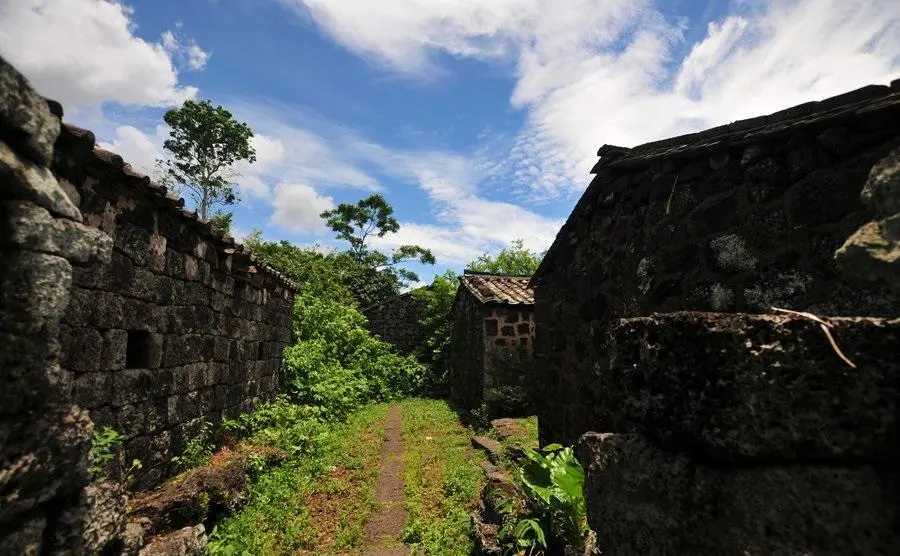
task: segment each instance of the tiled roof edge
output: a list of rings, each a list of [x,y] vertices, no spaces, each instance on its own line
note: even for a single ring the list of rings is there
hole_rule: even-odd
[[[458,279],[464,288],[474,296],[479,303],[490,306],[517,306],[533,306],[534,302],[529,303],[525,302],[518,302],[498,300],[497,298],[485,298],[472,286],[465,280],[464,281],[465,274],[458,277]],[[510,278],[528,278],[526,277],[517,277],[505,275],[496,275],[486,274],[489,276],[494,276]]]
[[[842,109],[863,102],[882,98],[894,94],[900,93],[900,79],[895,79],[888,85],[872,84],[844,93],[817,101],[807,102],[769,114],[741,120],[696,132],[650,142],[629,148],[605,144],[598,149],[597,154],[601,158],[592,171],[595,174],[600,167],[610,165],[622,160],[649,154],[656,150],[682,146],[697,145],[718,139],[729,139],[731,135],[749,132],[754,129],[761,129],[761,136],[766,134],[765,127]],[[666,152],[660,152],[655,156],[664,156]],[[772,133],[779,131],[777,127],[771,130]],[[760,136],[754,136],[753,140],[758,140]]]

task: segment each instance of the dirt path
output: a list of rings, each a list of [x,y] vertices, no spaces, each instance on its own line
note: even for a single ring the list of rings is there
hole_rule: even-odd
[[[385,423],[385,438],[382,448],[380,465],[375,494],[375,498],[378,508],[366,525],[364,531],[364,554],[372,556],[408,556],[409,550],[402,544],[402,535],[406,520],[402,433],[402,411],[398,405],[389,410]]]

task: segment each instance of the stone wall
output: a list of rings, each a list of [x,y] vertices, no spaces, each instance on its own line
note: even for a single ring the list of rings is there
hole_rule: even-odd
[[[461,285],[457,291],[452,314],[453,324],[448,359],[449,370],[450,398],[463,408],[470,409],[478,408],[483,398],[485,351],[484,307]]]
[[[229,239],[181,208],[184,201],[165,196],[165,189],[150,183],[148,177],[135,173],[116,155],[97,148],[91,132],[63,125],[52,168],[79,207],[85,223],[113,238],[111,258],[74,270],[69,304],[60,323],[61,365],[73,378],[73,400],[88,410],[97,426],[110,425],[123,434],[126,461],[137,458],[143,461],[140,484],[153,486],[170,473],[170,461],[199,431],[202,423],[248,410],[254,401],[269,399],[277,392],[281,352],[291,339],[292,284],[254,261]]]
[[[497,307],[485,307],[484,329],[485,333],[484,340],[485,359],[484,364],[484,400],[488,405],[491,413],[506,416],[517,416],[530,414],[532,407],[534,322],[532,307]]]
[[[533,370],[533,359],[534,321],[531,307],[511,307],[483,304],[464,287],[460,285],[455,302],[453,315],[454,323],[451,340],[449,361],[450,373],[449,377],[451,398],[465,408],[474,409],[485,403],[490,414],[503,414],[507,416],[527,415],[531,409],[531,378]]]
[[[859,195],[872,166],[900,141],[900,94],[876,87],[693,135],[626,149],[603,147],[595,178],[560,231],[534,280],[537,328],[535,345],[546,403],[540,422],[542,442],[572,443],[587,430],[611,431],[605,402],[596,395],[608,363],[606,328],[616,319],[681,310],[764,313],[774,306],[832,316],[895,316],[900,305],[900,293],[840,273],[834,259],[835,251],[862,225],[873,219],[873,211],[862,204]]]
[[[75,404],[71,396],[73,376],[60,366],[59,324],[71,296],[72,274],[84,265],[109,263],[112,245],[110,238],[84,223],[83,216],[49,169],[60,127],[61,108],[36,94],[22,75],[0,58],[0,254],[3,262],[0,269],[0,405],[0,554],[96,554],[102,551],[121,524],[125,500],[120,496],[102,496],[103,489],[88,485],[88,456],[91,446],[92,422],[87,412]],[[92,511],[99,505],[105,507],[107,520]]]
[[[422,317],[421,303],[412,292],[406,292],[364,310],[363,314],[368,318],[367,329],[375,335],[394,346],[397,351],[404,354],[409,354],[422,345],[426,339],[425,331],[419,323]]]
[[[541,442],[579,443],[579,456],[585,467],[589,519],[603,554],[887,554],[900,552],[900,492],[898,488],[900,425],[900,290],[836,264],[835,253],[858,230],[877,225],[885,235],[865,234],[857,248],[892,252],[885,238],[899,237],[890,220],[860,199],[871,169],[900,143],[900,85],[873,87],[715,129],[628,149],[604,145],[596,176],[556,239],[534,280],[537,330],[535,349],[545,396],[539,414]],[[809,317],[775,310],[806,311],[824,318],[825,326]],[[881,272],[892,263],[888,256],[877,261]]]

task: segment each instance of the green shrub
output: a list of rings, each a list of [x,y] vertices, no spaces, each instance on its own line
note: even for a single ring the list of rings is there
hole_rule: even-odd
[[[176,464],[179,471],[184,471],[204,465],[209,462],[215,449],[215,445],[213,437],[213,432],[212,423],[208,422],[204,422],[199,433],[188,442],[180,456],[173,457],[171,461]]]
[[[106,426],[99,429],[95,428],[92,435],[92,446],[90,454],[90,459],[91,463],[89,471],[95,479],[102,482],[108,479],[105,469],[106,465],[114,460],[118,457],[119,450],[123,437],[113,428]]]
[[[506,510],[505,524],[500,533],[507,545],[512,544],[516,550],[526,550],[529,554],[545,550],[554,542],[581,548],[589,531],[586,519],[586,508],[583,494],[584,472],[571,447],[564,447],[558,444],[551,444],[539,450],[528,448],[523,449],[528,461],[518,472],[526,498],[526,508],[517,507],[511,500],[502,500],[500,506]]]
[[[372,336],[364,326],[366,318],[354,307],[326,298],[301,293],[296,299],[294,313],[297,343],[285,349],[283,360],[283,384],[287,395],[293,403],[320,406],[326,418],[339,418],[367,403],[385,401],[411,394],[420,388],[425,369],[414,357],[396,354],[390,345]]]
[[[325,412],[319,407],[293,404],[286,396],[280,396],[274,400],[261,405],[251,412],[243,414],[236,418],[223,420],[222,429],[243,438],[249,438],[251,443],[279,447],[292,457],[314,452],[326,427],[323,419]]]

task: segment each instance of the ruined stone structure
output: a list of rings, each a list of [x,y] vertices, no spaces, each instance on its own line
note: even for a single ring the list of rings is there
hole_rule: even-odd
[[[0,554],[99,553],[124,527],[124,496],[89,483],[87,463],[93,425],[111,425],[125,436],[125,457],[143,459],[142,484],[152,485],[167,474],[170,460],[205,421],[248,409],[254,400],[271,397],[277,389],[281,350],[291,339],[291,307],[295,285],[243,252],[240,246],[210,229],[209,224],[182,210],[183,200],[166,196],[166,190],[131,170],[118,155],[96,148],[92,133],[61,123],[62,107],[39,96],[17,71],[0,58],[0,253],[0,331],[2,335],[0,421]]]
[[[224,238],[183,208],[183,200],[170,197],[145,176],[133,172],[118,156],[95,147],[93,133],[63,124],[52,168],[78,205],[86,224],[101,230],[115,241],[110,262],[89,265],[74,272],[70,301],[60,329],[62,367],[73,374],[73,399],[82,407],[89,409],[95,424],[112,426],[125,436],[125,457],[142,459],[145,484],[154,484],[167,475],[168,463],[198,431],[203,421],[248,410],[253,400],[271,398],[277,391],[281,352],[291,339],[291,307],[295,287],[280,275],[255,262],[229,238]]]
[[[897,265],[900,165],[896,164],[900,142],[900,80],[701,132],[631,148],[602,146],[594,178],[558,235],[533,280],[536,304],[538,380],[545,391],[539,413],[541,442],[576,443],[585,469],[589,519],[603,554],[900,554],[900,289],[890,287],[890,269]],[[776,310],[804,311],[823,318],[825,326],[810,316]]]
[[[466,270],[460,278],[460,284],[454,301],[452,338],[449,357],[451,398],[465,408],[477,408],[484,402],[492,414],[527,414],[531,407],[531,379],[533,367],[532,353],[535,334],[533,311],[533,292],[527,285],[530,278],[524,277],[482,273]]]
[[[367,308],[362,311],[367,319],[367,329],[373,334],[393,345],[398,352],[404,354],[410,354],[418,347],[422,346],[426,338],[425,329],[419,324],[422,317],[422,309],[421,304],[413,294],[413,290],[390,298]]]

